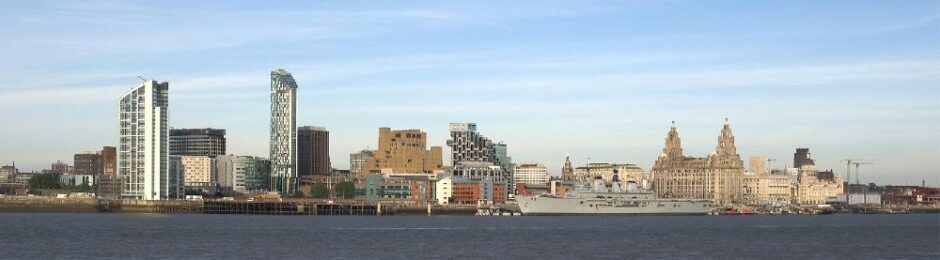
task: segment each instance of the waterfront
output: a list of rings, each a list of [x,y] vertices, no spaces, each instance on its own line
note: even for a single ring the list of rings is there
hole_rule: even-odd
[[[937,259],[940,255],[940,214],[780,216],[659,216],[607,217],[528,217],[412,216],[359,217],[168,214],[2,213],[1,213],[0,214],[0,257],[18,259],[79,258],[346,258],[354,259],[369,258],[557,258],[578,259],[601,258],[658,258],[667,257],[690,258],[714,257],[729,258],[816,258],[841,259],[858,256],[866,258],[912,258]]]

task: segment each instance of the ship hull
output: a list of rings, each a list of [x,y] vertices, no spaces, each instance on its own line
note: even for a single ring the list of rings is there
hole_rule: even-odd
[[[711,208],[711,201],[707,200],[677,199],[639,199],[633,200],[611,199],[579,198],[567,198],[524,196],[517,196],[517,203],[523,215],[707,215]]]

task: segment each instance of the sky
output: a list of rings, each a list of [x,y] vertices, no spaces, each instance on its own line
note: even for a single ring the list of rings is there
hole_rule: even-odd
[[[14,162],[22,170],[39,170],[58,160],[71,163],[73,154],[116,143],[118,97],[141,82],[137,77],[170,82],[170,126],[177,128],[226,128],[229,154],[268,156],[270,70],[285,67],[298,80],[297,124],[323,126],[330,130],[330,153],[334,168],[348,168],[348,154],[377,146],[378,127],[426,130],[430,145],[445,146],[450,122],[475,122],[486,137],[507,143],[514,162],[540,162],[557,176],[567,154],[576,166],[591,162],[633,163],[649,170],[662,150],[671,121],[675,121],[687,156],[703,157],[714,150],[725,118],[729,118],[738,150],[746,164],[748,156],[769,156],[773,169],[791,165],[795,147],[809,147],[818,168],[846,172],[842,158],[873,158],[876,164],[861,166],[861,183],[940,185],[940,1],[666,1],[139,1],[1,1],[0,15],[0,165]]]

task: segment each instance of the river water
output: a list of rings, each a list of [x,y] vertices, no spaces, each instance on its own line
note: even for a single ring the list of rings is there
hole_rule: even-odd
[[[236,258],[240,259],[323,258],[354,259],[372,258],[393,259],[444,258],[614,259],[635,258],[811,258],[815,259],[882,258],[940,259],[940,214],[878,215],[760,216],[669,216],[551,217],[399,216],[300,216],[141,214],[0,213],[0,258],[27,259],[74,258],[168,258],[205,259]]]

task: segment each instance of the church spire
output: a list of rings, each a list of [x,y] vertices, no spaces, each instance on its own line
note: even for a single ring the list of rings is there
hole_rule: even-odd
[[[677,129],[674,121],[672,121],[672,125],[669,131],[665,140],[665,146],[663,150],[663,153],[667,158],[672,159],[680,158],[684,155],[681,146],[681,140],[678,135]]]

